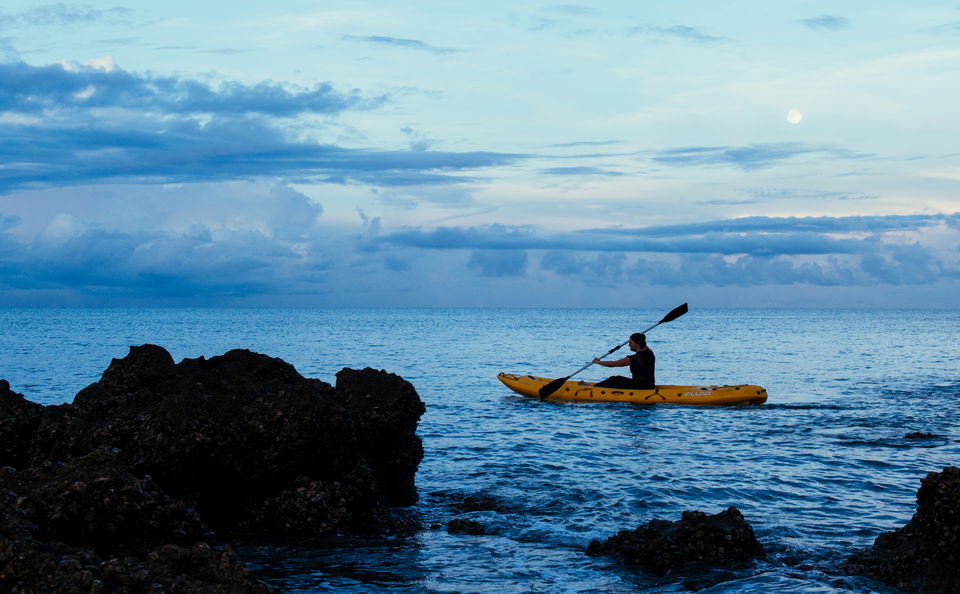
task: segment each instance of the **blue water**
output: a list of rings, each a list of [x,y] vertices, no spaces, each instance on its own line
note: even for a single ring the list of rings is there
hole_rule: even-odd
[[[467,516],[487,526],[485,536],[452,535],[433,528],[408,538],[332,538],[319,545],[245,550],[244,554],[261,576],[288,591],[585,592],[670,591],[887,592],[882,585],[835,571],[846,555],[869,545],[878,534],[905,524],[914,513],[916,488],[927,473],[960,463],[960,377],[957,373],[960,311],[856,310],[698,310],[694,304],[689,314],[650,332],[649,343],[657,354],[659,383],[694,384],[753,383],[767,387],[770,398],[764,406],[727,408],[541,403],[512,395],[495,378],[500,371],[561,377],[663,317],[665,309],[474,310],[0,309],[0,376],[32,400],[47,404],[68,402],[132,344],[157,343],[176,358],[219,355],[232,348],[247,348],[285,359],[306,376],[330,382],[341,367],[386,369],[411,381],[428,407],[418,429],[426,451],[416,479],[422,501],[412,509],[428,526]],[[743,512],[770,556],[741,570],[652,577],[582,553],[588,542],[656,518],[676,520],[683,510],[720,511],[733,504]],[[496,499],[497,510],[457,514],[450,503],[475,494]],[[592,366],[579,377],[599,380],[611,372]],[[907,439],[912,431],[936,434],[933,439]]]

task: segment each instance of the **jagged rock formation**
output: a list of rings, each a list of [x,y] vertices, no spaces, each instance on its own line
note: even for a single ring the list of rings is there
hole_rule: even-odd
[[[0,379],[0,525],[0,589],[12,591],[149,591],[153,584],[186,592],[265,592],[222,542],[229,536],[319,535],[336,531],[379,531],[391,526],[390,507],[413,505],[418,498],[413,478],[424,451],[414,430],[425,408],[413,387],[398,376],[370,369],[340,371],[335,388],[321,381],[304,378],[285,361],[239,349],[211,359],[187,359],[176,365],[164,348],[148,345],[131,348],[128,357],[113,361],[100,380],[79,392],[71,405],[43,406],[27,401]]]
[[[747,561],[764,555],[763,546],[756,540],[752,527],[747,523],[739,510],[732,507],[712,516],[700,511],[684,511],[679,521],[653,520],[633,530],[624,530],[609,538],[605,542],[593,541],[588,545],[587,554],[592,556],[611,555],[630,565],[639,566],[653,573],[661,573],[693,563],[722,567],[740,565]]]
[[[945,467],[942,472],[930,472],[921,482],[917,495],[917,511],[906,525],[892,532],[884,533],[877,537],[872,548],[855,554],[846,561],[843,567],[847,573],[871,577],[910,592],[931,592],[953,593],[960,590],[960,467]]]

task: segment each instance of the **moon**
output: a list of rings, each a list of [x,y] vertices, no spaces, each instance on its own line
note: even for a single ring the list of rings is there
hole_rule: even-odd
[[[803,117],[803,113],[795,109],[787,111],[786,118],[789,123],[794,125],[799,124]]]

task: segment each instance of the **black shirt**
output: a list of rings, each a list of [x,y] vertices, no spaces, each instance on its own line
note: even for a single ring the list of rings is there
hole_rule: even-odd
[[[655,388],[655,356],[652,350],[647,348],[629,356],[631,373],[634,380],[640,389],[651,389]]]

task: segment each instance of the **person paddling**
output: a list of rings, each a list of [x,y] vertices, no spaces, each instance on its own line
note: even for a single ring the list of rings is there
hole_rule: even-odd
[[[592,362],[605,367],[630,367],[632,378],[621,376],[613,376],[596,384],[595,387],[602,387],[624,389],[655,389],[655,356],[653,352],[646,344],[645,334],[635,333],[630,336],[628,345],[633,354],[618,360],[605,361],[595,357]]]

